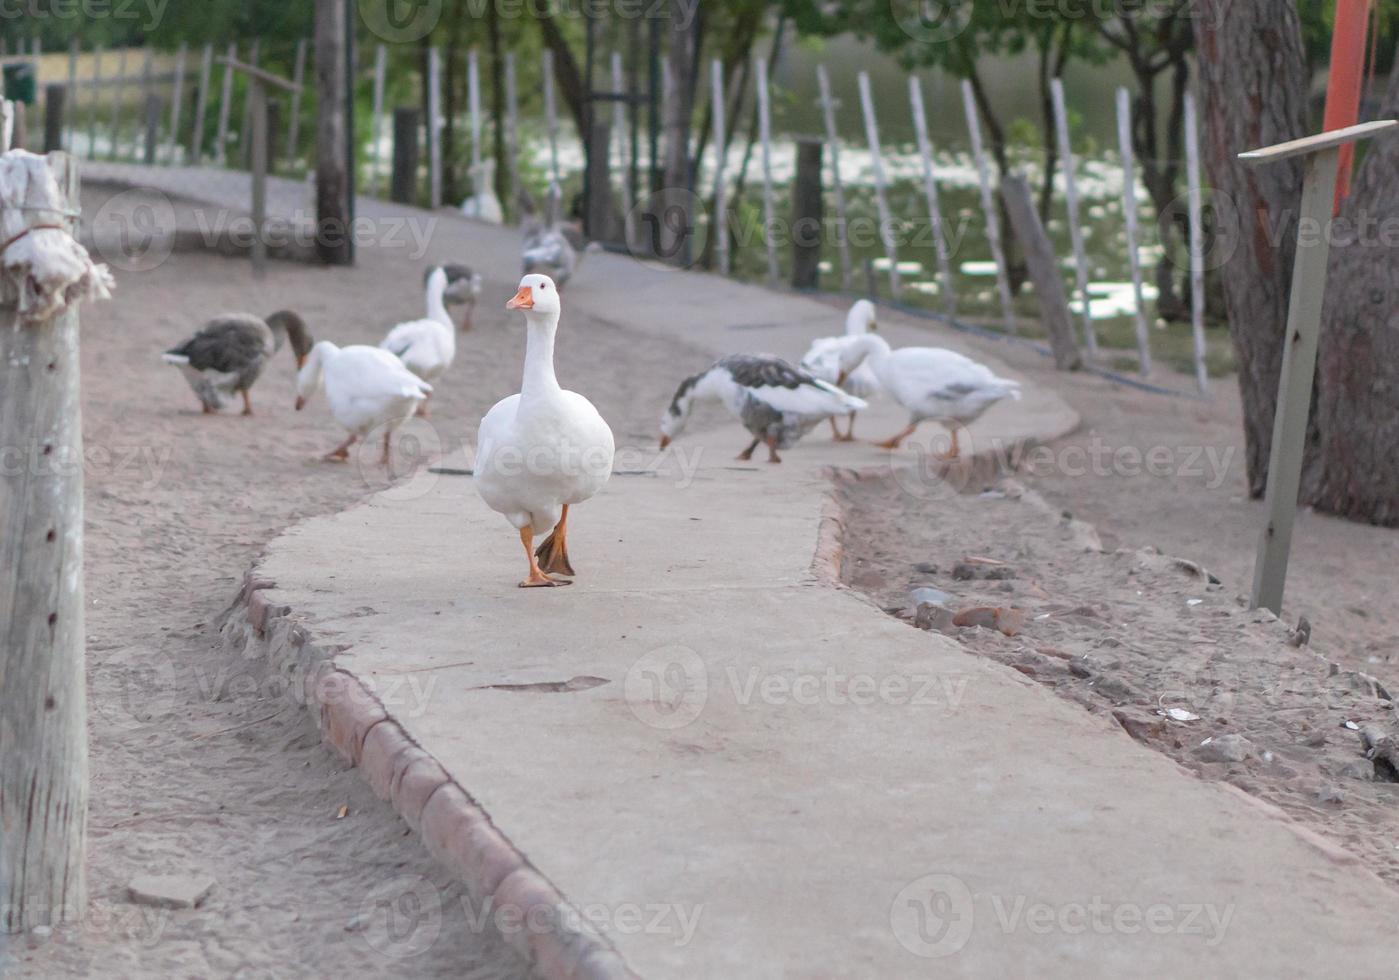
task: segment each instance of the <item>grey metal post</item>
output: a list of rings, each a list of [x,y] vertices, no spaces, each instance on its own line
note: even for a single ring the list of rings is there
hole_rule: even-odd
[[[883,239],[889,264],[889,279],[892,298],[898,299],[901,292],[901,279],[898,267],[897,243],[892,215],[887,201],[886,178],[883,164],[874,105],[871,93],[868,72],[862,71],[857,75],[857,80],[866,134],[871,157],[881,235]]]
[[[763,185],[763,206],[764,222],[763,235],[766,247],[768,278],[769,283],[774,285],[778,282],[779,270],[775,232],[775,208],[771,166],[771,133],[770,108],[766,59],[760,55],[754,58],[756,73],[756,93],[760,132]]]
[[[1000,232],[999,213],[995,204],[974,93],[969,82],[963,80],[961,89],[963,100],[963,106],[978,173],[979,190],[985,219],[985,232],[996,269],[997,288],[1006,330],[1011,333],[1017,332],[1005,254]]]
[[[1138,216],[1135,179],[1134,155],[1131,138],[1130,94],[1125,87],[1117,90],[1116,99],[1118,139],[1123,172],[1122,197],[1127,239],[1127,250],[1134,296],[1136,337],[1139,357],[1139,370],[1142,375],[1149,374],[1151,367],[1148,324],[1146,318],[1142,271],[1138,247]]]
[[[842,289],[849,291],[852,287],[852,266],[849,246],[846,202],[840,166],[839,138],[834,115],[834,104],[828,75],[824,64],[818,64],[816,70],[827,143],[830,151],[834,201],[836,209],[838,226],[837,241],[841,264]]]
[[[730,258],[728,229],[725,167],[727,153],[725,121],[724,78],[722,61],[716,57],[711,63],[711,85],[713,140],[716,156],[714,179],[715,215],[710,234],[715,235],[715,252],[720,273],[727,276],[730,272]],[[614,55],[614,78],[620,76],[620,60]],[[631,218],[629,208],[628,244],[632,243]]]
[[[196,105],[195,121],[190,143],[191,161],[196,164],[202,160],[205,125],[213,59],[212,44],[205,44],[201,57],[200,79]]]
[[[1089,276],[1088,263],[1080,219],[1075,158],[1072,151],[1062,79],[1056,77],[1051,80],[1051,93],[1059,155],[1061,159],[1065,180],[1067,217],[1075,263],[1075,282],[1081,305],[1080,312],[1084,342],[1091,358],[1097,356],[1097,339],[1091,313],[1091,300],[1088,292]]]
[[[955,315],[956,309],[955,285],[937,186],[937,180],[933,162],[933,150],[928,131],[920,81],[917,77],[911,75],[908,82],[911,107],[923,169],[924,188],[939,269],[944,310],[950,316]]]

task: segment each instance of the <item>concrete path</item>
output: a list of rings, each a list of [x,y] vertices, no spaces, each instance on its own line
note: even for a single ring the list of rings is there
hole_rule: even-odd
[[[298,526],[271,545],[229,633],[256,642],[307,675],[327,734],[485,900],[507,913],[495,924],[549,976],[623,976],[621,968],[585,942],[556,942],[557,890],[642,977],[1162,976],[1389,975],[1399,946],[1392,936],[1399,896],[1351,858],[1224,784],[1207,784],[1013,671],[973,659],[947,638],[910,629],[836,583],[841,523],[821,467],[888,467],[890,458],[864,445],[832,445],[818,429],[778,466],[733,463],[741,432],[717,416],[663,457],[641,438],[648,420],[617,420],[623,472],[570,522],[577,583],[566,589],[518,591],[523,559],[511,527],[481,504],[468,476],[426,473],[345,513]],[[841,317],[820,302],[606,256],[590,256],[564,302],[574,308],[638,331],[681,335],[704,353],[768,349],[791,356]],[[995,408],[972,428],[976,445],[1065,432],[1077,419],[1051,392],[1032,388],[1023,403]],[[514,232],[405,211],[436,226],[434,241],[502,277],[517,255]],[[890,316],[881,324],[893,343],[931,342],[927,330]],[[901,421],[887,405],[860,420],[862,434],[886,433]],[[330,680],[349,679],[374,694],[370,706],[330,694]],[[899,470],[908,493],[937,492],[916,470]],[[542,910],[534,927],[510,916]]]

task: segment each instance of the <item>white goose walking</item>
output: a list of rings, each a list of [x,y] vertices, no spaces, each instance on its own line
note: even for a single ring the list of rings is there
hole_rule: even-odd
[[[975,420],[992,405],[1005,398],[1020,399],[1020,382],[998,377],[987,367],[953,351],[927,347],[910,347],[892,350],[887,342],[876,334],[841,339],[841,380],[867,360],[882,388],[911,414],[906,428],[878,445],[893,450],[925,420],[938,420],[951,432],[951,445],[944,458],[955,459],[959,455],[958,430]]]
[[[848,414],[866,407],[866,403],[772,355],[728,355],[705,371],[683,380],[661,421],[661,450],[682,433],[695,404],[701,401],[720,401],[753,435],[753,441],[737,458],[748,461],[760,442],[769,446],[769,463],[781,463],[777,450],[790,447],[815,425],[828,418]]]
[[[824,337],[814,341],[800,362],[802,368],[815,377],[833,384],[841,379],[840,354],[846,338],[877,331],[877,309],[869,300],[861,299],[856,301],[847,313],[845,337]],[[847,393],[863,399],[869,399],[879,394],[881,387],[869,364],[861,364],[840,382],[839,387]],[[852,441],[856,413],[851,411],[847,433],[841,434],[833,415],[830,420],[835,441]]]
[[[517,529],[529,563],[529,572],[521,587],[546,587],[571,584],[545,573],[575,576],[568,555],[566,538],[569,508],[598,494],[612,473],[615,440],[609,427],[593,405],[582,395],[560,388],[554,369],[554,343],[561,311],[558,287],[547,275],[531,274],[522,277],[517,293],[507,304],[507,310],[523,310],[527,329],[526,349],[521,391],[498,402],[480,422],[474,475],[476,487],[487,505],[504,516]],[[537,551],[532,543],[535,533],[550,532]]]
[[[341,348],[327,340],[314,344],[298,376],[296,410],[302,410],[311,396],[323,388],[333,416],[350,434],[345,441],[325,456],[326,460],[348,460],[350,446],[379,428],[384,428],[382,462],[389,465],[391,435],[412,416],[431,390],[431,385],[409,371],[399,359],[385,350],[364,345],[353,345]]]
[[[430,269],[426,277],[425,290],[426,318],[400,323],[391,329],[379,347],[397,357],[410,372],[433,386],[453,364],[456,352],[456,326],[447,311],[444,300],[449,284],[448,268],[440,266]],[[429,414],[426,398],[419,409],[425,417]]]

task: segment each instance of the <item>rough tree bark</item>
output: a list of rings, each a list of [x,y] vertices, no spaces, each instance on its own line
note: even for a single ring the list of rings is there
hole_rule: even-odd
[[[1203,0],[1203,11],[1196,24],[1202,99],[1202,152],[1221,226],[1230,238],[1214,247],[1232,250],[1222,274],[1244,412],[1245,458],[1251,495],[1258,497],[1264,493],[1280,370],[1292,267],[1296,244],[1296,215],[1303,169],[1299,158],[1252,169],[1236,159],[1239,152],[1298,138],[1306,133],[1307,72],[1295,0],[1258,0],[1243,4],[1225,0]]]
[[[1399,247],[1393,230],[1399,226],[1399,196],[1396,192],[1396,177],[1399,173],[1399,136],[1385,135],[1370,142],[1336,224],[1333,237],[1318,359],[1317,394],[1313,409],[1319,441],[1304,467],[1301,501],[1338,515],[1388,526],[1399,526],[1399,458],[1393,449],[1399,439]],[[1393,72],[1378,118],[1399,117],[1399,72]]]
[[[345,40],[346,34],[345,5],[337,0],[317,0],[315,7],[315,67],[318,103],[316,192],[317,204],[317,254],[324,263],[334,265],[351,265],[349,178],[347,163],[346,62]]]
[[[684,0],[673,0],[669,21],[670,41],[666,71],[671,75],[672,85],[665,123],[665,160],[663,186],[663,207],[668,214],[683,215],[679,220],[672,219],[658,222],[662,254],[669,262],[684,263],[691,259],[689,239],[694,233],[693,197],[691,193],[690,125],[693,114],[695,90],[693,64],[698,18],[686,16]]]

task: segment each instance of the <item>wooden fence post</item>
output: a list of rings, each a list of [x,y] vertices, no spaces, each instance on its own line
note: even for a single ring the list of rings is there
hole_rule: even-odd
[[[726,276],[730,274],[731,264],[730,257],[725,168],[727,153],[725,121],[724,74],[722,61],[716,57],[711,63],[711,93],[713,140],[716,156],[714,179],[714,219],[709,233],[714,237],[714,250],[720,273]],[[628,244],[633,242],[632,219],[629,211]],[[614,74],[620,74],[620,58],[614,61]]]
[[[771,163],[771,138],[770,101],[766,60],[762,55],[755,57],[757,107],[759,122],[763,184],[763,213],[764,219],[763,236],[766,246],[768,279],[769,283],[775,285],[780,277],[775,232],[775,207]]]
[[[167,156],[170,162],[174,162],[176,148],[179,144],[179,132],[182,110],[187,54],[187,44],[182,41],[178,48],[174,76],[174,85],[172,97],[170,129],[167,140]]]
[[[428,77],[426,132],[428,155],[429,207],[434,209],[441,206],[443,198],[443,175],[440,118],[442,109],[441,86],[441,51],[435,46],[428,49]]]
[[[928,132],[920,80],[912,74],[909,78],[910,101],[923,168],[924,188],[939,269],[944,310],[949,317],[955,315],[956,309],[955,284],[951,266],[948,242],[944,227],[933,160],[933,151]]]
[[[347,12],[343,3],[315,3],[315,43],[314,60],[317,92],[316,189],[317,253],[322,262],[332,265],[351,265],[354,259],[351,222],[352,208],[352,186],[347,157],[349,117],[347,76],[350,69],[347,47]]]
[[[476,185],[480,181],[482,120],[481,115],[481,101],[478,50],[473,46],[468,52],[467,78],[468,86],[468,106],[471,147],[470,157],[473,180],[473,193],[480,194],[484,189]]]
[[[93,55],[93,70],[87,102],[88,128],[88,137],[87,158],[93,160],[97,159],[98,104],[102,78],[101,73],[103,50],[100,45],[94,48]]]
[[[889,277],[891,296],[897,301],[901,292],[901,279],[898,267],[897,243],[893,221],[887,198],[886,182],[874,105],[871,93],[868,73],[862,70],[857,77],[857,81],[875,185],[876,201],[881,233],[884,242],[889,263]]]
[[[75,142],[74,137],[76,130],[77,82],[77,67],[80,51],[80,41],[76,37],[71,40],[69,48],[66,94],[67,119],[65,148],[71,153]]]
[[[204,140],[204,133],[212,68],[213,49],[211,44],[206,44],[202,49],[199,87],[196,104],[195,121],[190,143],[191,159],[196,165],[202,160]]]
[[[508,178],[507,200],[503,204],[507,214],[513,216],[515,223],[519,224],[520,212],[518,197],[520,189],[518,158],[519,149],[518,126],[518,99],[514,53],[507,50],[505,55],[504,74],[506,113],[506,147]]]
[[[238,135],[240,156],[245,167],[251,170],[251,135],[254,94],[251,77],[249,78],[245,90],[244,102]],[[255,68],[259,67],[261,39],[254,37],[246,63]]]
[[[842,290],[849,291],[852,287],[852,267],[849,247],[846,203],[840,165],[839,139],[834,112],[834,104],[828,75],[824,64],[818,64],[816,68],[819,92],[827,143],[830,150],[833,192],[837,221],[837,243],[841,266]]]
[[[45,152],[54,152],[63,149],[64,118],[67,87],[56,83],[46,86],[45,103],[44,142]]]
[[[1197,119],[1193,94],[1187,90],[1184,95],[1184,118],[1187,171],[1192,330],[1197,385],[1202,393],[1208,392],[1208,383],[1204,327],[1205,299],[1202,198]]]
[[[798,139],[796,171],[792,194],[791,229],[793,256],[791,283],[796,289],[815,289],[818,285],[824,233],[824,217],[822,175],[822,139],[805,137]]]
[[[624,220],[623,233],[626,245],[630,248],[634,240],[635,220],[630,182],[628,178],[626,124],[626,104],[619,98],[613,103],[612,124],[619,151],[618,160],[621,170],[620,191],[620,202]],[[624,82],[622,58],[620,52],[612,51],[610,58],[610,77],[613,94],[619,96],[627,94]],[[722,114],[722,106],[718,111]]]
[[[21,317],[14,285],[0,286],[0,445],[19,455],[0,468],[0,677],[0,718],[0,860],[0,934],[83,919],[86,912],[85,831],[88,791],[82,555],[83,521],[83,470],[79,370],[79,316],[74,304],[39,321]],[[50,154],[44,166],[55,181],[28,179],[23,201],[14,187],[0,186],[0,235],[11,243],[40,226],[62,220],[70,235],[76,229],[77,163],[65,154]],[[35,250],[36,264],[46,258]]]
[[[121,130],[121,113],[125,99],[127,75],[127,49],[123,47],[119,50],[117,75],[112,88],[112,113],[110,158],[115,159],[120,158]]]
[[[962,85],[963,106],[978,173],[979,190],[984,214],[986,235],[996,269],[997,285],[1005,328],[1010,333],[1017,333],[1004,248],[1001,239],[998,212],[995,205],[974,94],[970,82],[963,80]]]
[[[377,46],[375,54],[372,99],[371,136],[372,142],[370,187],[378,191],[381,187],[384,176],[382,161],[382,146],[384,138],[384,104],[385,96],[387,47],[381,44]],[[300,107],[294,106],[294,113]]]
[[[1065,179],[1067,215],[1075,266],[1076,285],[1080,300],[1083,337],[1090,357],[1097,356],[1097,340],[1091,313],[1091,301],[1088,291],[1089,276],[1088,265],[1080,221],[1075,158],[1072,151],[1062,80],[1056,77],[1051,80],[1051,93],[1059,155],[1061,159]]]
[[[268,106],[265,86],[256,77],[249,75],[248,80],[250,99],[250,161],[252,174],[251,215],[254,227],[251,254],[254,276],[258,280],[265,278],[267,258],[266,217],[267,178],[269,166],[268,141]]]
[[[157,160],[160,116],[162,107],[159,97],[152,92],[146,95],[144,102],[144,163],[148,166],[154,165]]]
[[[1002,179],[1001,190],[1015,235],[1022,245],[1040,309],[1041,320],[1049,335],[1057,370],[1076,370],[1082,366],[1082,359],[1075,342],[1073,323],[1056,253],[1040,221],[1028,184],[1020,176],[1008,175]]]
[[[1139,372],[1144,376],[1150,374],[1151,366],[1148,325],[1146,318],[1141,265],[1138,250],[1138,217],[1135,178],[1134,155],[1131,137],[1130,95],[1126,87],[1117,89],[1116,98],[1118,139],[1122,165],[1122,201],[1126,227],[1127,249],[1133,290],[1135,311],[1135,327],[1139,358]]]
[[[417,174],[419,162],[419,136],[420,114],[415,107],[398,107],[393,112],[393,158],[390,197],[393,202],[417,205]]]
[[[237,57],[237,42],[228,45],[224,75],[222,81],[215,147],[215,160],[220,167],[225,164],[227,157],[227,145],[232,97],[233,71],[232,63]]]

